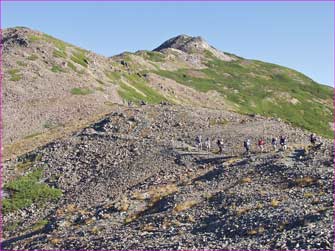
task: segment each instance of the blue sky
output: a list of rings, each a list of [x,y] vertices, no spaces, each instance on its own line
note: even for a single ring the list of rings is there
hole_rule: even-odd
[[[93,51],[103,55],[110,56],[126,51],[134,51],[142,49],[151,50],[169,38],[181,34],[185,34],[203,37],[212,45],[221,50],[233,53],[246,58],[257,59],[286,66],[297,70],[307,75],[320,83],[333,85],[334,69],[334,2],[203,2],[139,2],[48,2],[2,2],[2,27],[25,26],[45,32],[63,40]]]

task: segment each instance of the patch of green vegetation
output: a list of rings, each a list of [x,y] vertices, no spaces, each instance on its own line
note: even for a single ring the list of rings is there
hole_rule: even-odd
[[[13,75],[19,73],[19,69],[12,69],[8,71],[10,75]]]
[[[206,92],[212,90],[216,91],[226,98],[230,103],[237,104],[239,108],[239,112],[247,114],[253,113],[260,114],[264,116],[279,117],[284,120],[291,123],[330,138],[333,138],[333,132],[329,124],[333,119],[333,109],[332,105],[333,93],[333,89],[318,84],[302,74],[296,71],[276,65],[254,60],[239,59],[229,62],[220,60],[208,54],[209,61],[207,63],[208,68],[199,70],[208,77],[202,78],[194,77],[189,75],[187,69],[180,69],[176,71],[167,71],[159,70],[154,72],[164,77],[169,78],[202,92]],[[328,104],[321,104],[324,100]],[[316,103],[315,99],[321,101]]]
[[[159,62],[164,62],[165,56],[163,53],[154,51],[146,51],[145,54],[144,58],[150,60],[150,61]]]
[[[76,67],[73,63],[68,61],[67,64],[67,66],[73,70],[73,71],[77,72],[77,68]]]
[[[155,72],[155,73],[160,75],[164,77],[172,79],[180,83],[194,88],[198,90],[199,91],[206,92],[213,89],[217,89],[216,85],[216,81],[214,79],[204,78],[198,78],[190,76],[187,72],[189,70],[185,69],[180,69],[177,71],[169,71],[159,70]]]
[[[43,36],[39,36],[33,35],[29,36],[29,40],[31,41],[35,41],[42,40],[49,43],[52,43],[56,48],[53,52],[53,56],[56,57],[63,58],[67,58],[67,55],[66,50],[67,46],[72,46],[68,44],[47,34],[43,34]]]
[[[63,68],[62,67],[57,65],[53,65],[51,69],[52,72],[56,73],[60,73],[65,72]]]
[[[20,163],[16,166],[19,170],[26,170],[30,168],[31,166],[32,168],[33,163],[34,162],[32,162],[28,160],[29,161],[25,161]]]
[[[8,71],[8,72],[10,76],[10,80],[13,81],[18,81],[22,79],[22,73],[21,75],[19,69],[12,69]]]
[[[21,225],[19,221],[17,221],[13,222],[14,223],[4,225],[4,232],[10,232],[14,231]]]
[[[86,68],[87,68],[89,61],[87,57],[86,56],[86,51],[80,49],[76,49],[75,53],[74,51],[71,57],[71,60],[75,63],[79,64]]]
[[[47,42],[52,43],[53,43],[56,48],[60,51],[66,51],[66,47],[71,45],[64,42],[49,35],[45,34],[44,33],[42,39]]]
[[[63,50],[55,49],[53,52],[53,56],[56,57],[62,58],[66,59],[67,58],[67,54],[65,50]]]
[[[94,91],[88,88],[75,88],[71,89],[71,94],[76,95],[85,95],[92,94]]]
[[[124,83],[120,83],[120,87],[118,91],[119,95],[124,99],[128,101],[132,101],[136,103],[143,101],[154,104],[163,101],[167,101],[167,99],[151,88],[144,82],[142,78],[135,74],[131,74],[124,76],[128,84],[128,85]]]
[[[57,199],[62,196],[62,192],[60,189],[52,188],[46,184],[40,182],[43,172],[42,168],[37,170],[26,175],[15,179],[5,184],[3,188],[13,191],[13,193],[10,198],[6,198],[2,201],[3,211],[5,214],[9,212],[15,211],[26,207],[31,205],[31,204],[35,203],[39,206],[48,201],[52,201]]]
[[[27,65],[28,64],[22,61],[18,61],[16,62],[17,64],[18,65],[22,67],[26,67]]]
[[[37,231],[43,229],[49,222],[49,221],[45,219],[41,219],[43,220],[40,220],[34,224],[31,228],[32,231]]]
[[[117,81],[121,80],[121,76],[122,76],[121,72],[115,72],[109,71],[105,71],[105,75],[110,79],[110,82],[115,84],[116,82]]]
[[[34,61],[39,58],[38,57],[38,56],[34,54],[33,54],[29,56],[28,55],[28,60]]]
[[[30,42],[35,42],[41,40],[41,37],[36,35],[29,35],[28,38]]]

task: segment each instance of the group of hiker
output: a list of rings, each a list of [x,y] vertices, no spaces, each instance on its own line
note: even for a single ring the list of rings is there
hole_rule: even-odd
[[[282,135],[280,135],[279,140],[275,137],[272,137],[271,141],[272,151],[276,151],[278,147],[278,141],[281,150],[284,151],[287,149],[287,137]],[[211,142],[210,138],[207,137],[203,144],[202,135],[198,135],[195,140],[196,146],[199,150],[203,150],[203,148],[208,151],[212,150],[211,149]],[[251,141],[248,137],[243,143],[243,146],[245,150],[245,154],[249,155],[251,148]],[[224,140],[219,138],[216,142],[216,143],[219,149],[218,153],[223,155],[224,145]],[[263,138],[259,138],[257,145],[260,151],[260,152],[264,152],[265,141]],[[315,144],[316,145],[317,140],[316,136],[313,132],[310,136],[310,142],[314,148]]]

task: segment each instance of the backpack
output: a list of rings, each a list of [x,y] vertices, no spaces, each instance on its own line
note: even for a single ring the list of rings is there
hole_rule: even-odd
[[[285,144],[286,143],[286,139],[287,138],[283,137],[281,138],[280,139],[280,144]]]

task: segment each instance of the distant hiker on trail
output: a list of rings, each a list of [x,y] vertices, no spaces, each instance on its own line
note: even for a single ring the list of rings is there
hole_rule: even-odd
[[[251,146],[250,139],[248,139],[244,141],[244,147],[246,151],[245,150],[245,154],[249,155],[250,147]]]
[[[219,150],[219,154],[223,154],[223,139],[219,139],[218,138],[217,143]]]
[[[265,151],[264,150],[264,147],[265,143],[263,139],[261,139],[263,138],[259,139],[258,143],[258,147],[259,147],[261,152]]]
[[[280,144],[283,151],[284,149],[284,152],[287,148],[287,146],[286,137],[282,136],[280,136]]]
[[[276,151],[277,145],[277,138],[273,137],[271,141],[271,144],[274,151]]]
[[[210,151],[211,147],[211,142],[209,138],[207,138],[205,142],[205,146],[207,151]]]
[[[195,144],[196,142],[196,147],[200,150],[202,150],[202,139],[201,135],[199,135],[197,136],[195,142],[196,140]]]
[[[310,136],[310,141],[313,146],[315,146],[317,139],[315,134],[313,132]]]

